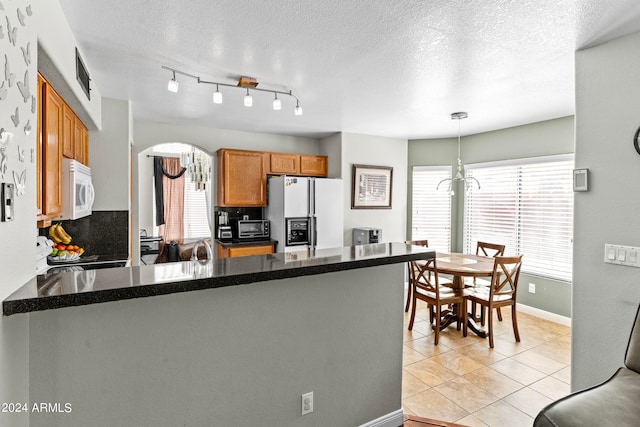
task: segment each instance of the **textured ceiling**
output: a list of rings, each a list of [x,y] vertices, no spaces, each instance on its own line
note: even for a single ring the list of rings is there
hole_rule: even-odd
[[[450,119],[451,112],[467,111],[470,117],[460,125],[464,135],[566,116],[574,113],[574,51],[640,30],[640,3],[636,0],[275,0],[143,0],[59,0],[93,79],[104,97],[132,100],[134,118],[170,123],[292,135],[323,136],[339,131],[413,139],[451,136],[457,134],[457,124]],[[171,74],[160,66],[165,65],[211,80],[235,84],[241,75],[257,78],[262,88],[292,91],[300,98],[304,116],[293,116],[294,101],[282,96],[283,110],[272,111],[270,93],[254,93],[254,107],[243,107],[243,92],[235,88],[219,88],[225,97],[222,105],[212,104],[212,87],[178,75],[180,90],[177,94],[166,91]]]

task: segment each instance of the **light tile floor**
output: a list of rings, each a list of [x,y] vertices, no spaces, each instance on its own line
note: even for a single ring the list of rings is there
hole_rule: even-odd
[[[570,392],[570,349],[571,331],[569,327],[518,312],[518,320],[521,342],[516,343],[513,333],[510,310],[502,309],[504,322],[495,321],[495,349],[489,348],[487,339],[482,339],[471,333],[465,339],[453,324],[441,333],[439,345],[434,346],[426,305],[419,301],[413,332],[407,330],[411,312],[405,314],[403,364],[403,391],[402,402],[405,413],[475,427],[531,427],[536,414],[546,405]]]

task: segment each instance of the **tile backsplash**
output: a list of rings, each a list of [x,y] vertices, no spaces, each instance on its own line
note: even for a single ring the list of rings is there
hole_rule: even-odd
[[[84,248],[87,255],[99,255],[128,258],[129,252],[129,211],[94,211],[90,216],[76,220],[72,220],[60,221],[66,231],[73,238],[72,243]],[[44,228],[39,230],[40,235],[48,236],[49,228]]]

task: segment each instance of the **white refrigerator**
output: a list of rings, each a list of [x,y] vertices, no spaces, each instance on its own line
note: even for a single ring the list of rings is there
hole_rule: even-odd
[[[343,183],[342,179],[280,176],[269,178],[268,183],[268,202],[265,216],[270,222],[271,238],[278,241],[277,252],[290,252],[311,249],[319,249],[339,247],[343,247]]]

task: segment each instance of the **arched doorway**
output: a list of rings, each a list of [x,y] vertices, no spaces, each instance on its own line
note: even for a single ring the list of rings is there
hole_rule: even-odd
[[[140,260],[133,260],[133,264],[148,264],[156,262],[157,254],[155,248],[176,239],[180,244],[194,242],[206,238],[212,243],[212,194],[211,187],[213,183],[212,170],[212,156],[200,147],[180,142],[170,142],[157,144],[141,152],[138,156],[138,221],[141,246]],[[182,180],[170,181],[169,193],[175,191],[180,193],[180,203],[162,203],[163,195],[155,190],[154,163],[157,157],[165,164],[169,162],[177,166],[177,170],[185,169]],[[174,225],[173,231],[169,232],[161,223],[175,220],[179,215],[182,225],[178,226]],[[180,228],[180,238],[175,235],[176,227]],[[162,244],[158,245],[158,238],[162,238]],[[170,237],[162,235],[169,233]]]

